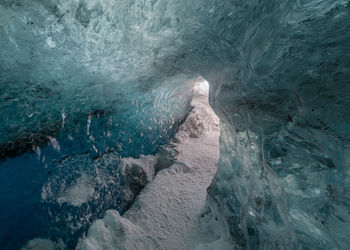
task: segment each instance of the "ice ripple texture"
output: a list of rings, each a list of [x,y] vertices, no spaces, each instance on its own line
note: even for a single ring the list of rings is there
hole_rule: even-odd
[[[100,154],[95,152],[109,152],[111,148],[124,156],[136,156],[141,153],[154,153],[158,145],[166,142],[158,139],[163,134],[167,139],[169,124],[185,115],[186,97],[180,100],[188,86],[189,78],[200,75],[210,83],[210,101],[222,124],[220,142],[221,158],[218,172],[208,192],[211,205],[219,207],[226,221],[233,240],[244,249],[347,249],[350,244],[350,187],[349,178],[350,148],[350,57],[350,2],[342,0],[327,1],[313,0],[267,0],[227,1],[211,0],[189,1],[144,0],[76,1],[18,1],[0,0],[0,81],[1,95],[0,154],[2,158],[9,155],[17,157],[6,161],[2,176],[1,196],[9,204],[19,209],[24,196],[8,198],[9,187],[21,188],[24,184],[18,184],[19,177],[31,172],[31,167],[23,168],[23,153],[32,147],[42,161],[44,148],[39,151],[36,146],[50,144],[49,161],[60,160],[61,156],[88,153],[90,158],[97,159]],[[109,137],[107,128],[110,117],[124,129],[114,129],[113,136]],[[90,182],[80,174],[76,183],[84,185]],[[47,177],[34,174],[34,181],[45,182]],[[116,143],[137,143],[120,150]],[[160,116],[141,127],[152,114]],[[147,140],[135,140],[147,130]],[[87,192],[79,201],[89,198],[92,192]],[[144,107],[144,113],[140,112],[140,100]],[[142,145],[152,150],[141,151]],[[129,122],[132,118],[143,122]]]

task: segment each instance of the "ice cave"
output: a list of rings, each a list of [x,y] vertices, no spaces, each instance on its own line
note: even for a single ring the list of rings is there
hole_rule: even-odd
[[[151,249],[177,250],[232,249],[287,250],[292,249],[343,250],[350,249],[350,0],[69,0],[0,0],[0,250],[62,250],[113,249],[136,250]]]

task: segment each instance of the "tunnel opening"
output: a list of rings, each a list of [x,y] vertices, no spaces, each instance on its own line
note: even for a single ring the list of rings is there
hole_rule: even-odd
[[[209,83],[204,79],[202,78],[200,79],[195,83],[194,90],[199,90],[205,95],[209,96]]]

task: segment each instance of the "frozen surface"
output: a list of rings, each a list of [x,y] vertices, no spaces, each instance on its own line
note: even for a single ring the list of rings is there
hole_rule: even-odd
[[[130,205],[123,198],[124,183],[119,175],[121,158],[154,154],[169,142],[188,110],[193,79],[200,75],[210,83],[210,102],[221,121],[219,169],[209,190],[209,205],[219,207],[235,245],[249,249],[347,249],[350,244],[350,123],[350,53],[349,0],[322,1],[318,0],[197,0],[88,0],[0,0],[0,158],[0,222],[8,226],[0,228],[0,243],[4,249],[19,248],[32,238],[49,238],[57,243],[61,237],[68,247],[72,247],[91,222],[102,217],[106,209],[113,208],[123,211]],[[79,197],[75,206],[71,201],[77,186],[88,188]],[[168,164],[166,156],[160,162]]]
[[[122,217],[116,210],[108,210],[103,219],[96,221],[90,228],[86,238],[80,244],[81,249],[126,249],[130,250],[145,249],[182,249],[186,250],[195,249],[215,249],[219,250],[229,249],[233,247],[226,229],[225,222],[219,213],[206,205],[206,190],[209,186],[215,174],[219,157],[219,129],[218,118],[209,106],[207,93],[196,86],[194,97],[192,101],[193,108],[180,128],[171,144],[173,149],[177,152],[175,164],[158,172],[154,180],[143,189],[130,209]]]

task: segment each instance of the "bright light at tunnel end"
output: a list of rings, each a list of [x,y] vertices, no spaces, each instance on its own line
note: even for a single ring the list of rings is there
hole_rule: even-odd
[[[205,80],[201,79],[203,80],[201,80],[195,83],[194,89],[197,90],[198,90],[204,94],[207,95],[209,94],[209,83]]]

